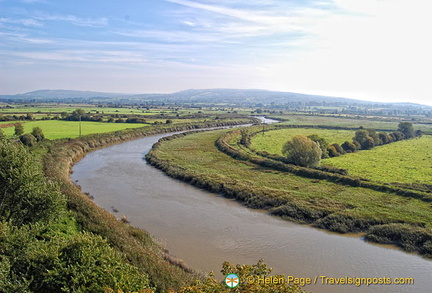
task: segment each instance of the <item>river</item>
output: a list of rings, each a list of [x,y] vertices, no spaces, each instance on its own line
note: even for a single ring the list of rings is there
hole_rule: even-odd
[[[352,285],[322,285],[319,277],[317,285],[309,285],[304,288],[310,292],[431,292],[432,284],[432,261],[426,260],[415,254],[410,254],[391,247],[364,242],[358,235],[343,236],[272,217],[263,211],[246,208],[237,202],[199,189],[169,177],[159,170],[147,164],[143,158],[157,140],[170,134],[164,134],[134,140],[98,150],[89,154],[74,166],[71,179],[81,185],[83,192],[90,192],[97,204],[118,217],[125,214],[133,225],[145,229],[166,245],[171,254],[183,260],[189,266],[207,272],[220,272],[222,262],[228,259],[231,263],[252,264],[262,258],[276,272],[290,276],[316,278],[316,276],[338,277],[365,277],[414,278],[414,285],[363,285],[359,287]]]

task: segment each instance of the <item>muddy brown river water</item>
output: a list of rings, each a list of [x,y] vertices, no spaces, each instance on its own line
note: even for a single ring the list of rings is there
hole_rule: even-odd
[[[93,196],[96,203],[117,216],[126,215],[133,225],[149,231],[165,245],[171,254],[183,260],[189,266],[207,272],[213,271],[220,272],[222,262],[226,260],[232,263],[253,264],[262,258],[277,273],[298,277],[317,279],[317,284],[305,286],[306,291],[321,292],[432,292],[432,262],[414,254],[410,254],[394,248],[365,242],[357,235],[344,236],[275,218],[262,211],[249,209],[235,201],[207,192],[173,179],[146,163],[143,157],[157,140],[168,134],[164,134],[135,140],[98,150],[89,154],[74,166],[71,179],[81,185],[83,192],[88,192]],[[414,285],[362,285],[358,287],[354,285],[323,285],[321,276],[336,278],[347,277],[392,278],[414,278]]]

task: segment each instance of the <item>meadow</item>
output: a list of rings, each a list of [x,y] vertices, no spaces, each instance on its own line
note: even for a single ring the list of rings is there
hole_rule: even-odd
[[[361,151],[332,158],[322,160],[322,164],[331,165],[340,168],[347,169],[351,175],[358,176],[376,181],[390,183],[394,182],[405,183],[421,183],[432,184],[432,136],[423,136],[415,139],[396,142],[386,145],[376,147],[371,150]]]
[[[51,140],[65,138],[75,138],[79,136],[79,122],[75,121],[49,120],[43,120],[39,121],[24,121],[24,133],[30,133],[34,127],[38,127],[42,128],[45,137]],[[82,135],[111,132],[131,128],[137,128],[146,126],[148,124],[119,123],[91,122],[83,121],[81,124]],[[12,136],[14,133],[14,127],[1,128],[7,136]],[[2,122],[2,124],[8,124],[15,123],[17,122]]]
[[[293,137],[297,135],[303,135],[307,136],[309,135],[316,134],[325,139],[330,144],[336,143],[341,144],[347,141],[351,141],[354,136],[355,132],[350,130],[332,130],[312,128],[292,128],[288,129],[283,129],[273,130],[267,131],[263,133],[259,133],[251,138],[251,148],[252,148],[258,151],[265,151],[274,154],[282,155],[282,148],[285,143]]]
[[[353,128],[359,128],[361,125],[365,128],[370,128],[396,131],[401,120],[401,118],[373,117],[348,116],[312,115],[294,115],[286,114],[284,115],[268,115],[271,117],[287,120],[279,123],[283,125],[322,125],[338,127]],[[429,124],[422,124],[412,121],[414,128],[424,131],[432,131],[432,126]]]
[[[331,158],[323,159],[320,165],[328,165],[347,170],[351,176],[366,178],[377,182],[388,183],[415,183],[432,184],[432,137],[427,135],[420,138],[396,142],[386,145],[378,146],[371,150],[366,150]],[[293,128],[287,129],[271,130],[263,134],[259,133],[251,138],[251,148],[257,151],[265,151],[272,154],[282,155],[282,145],[296,135],[305,135],[316,134],[326,139],[329,144],[334,143],[341,144],[346,141],[352,141],[355,131],[305,128]]]

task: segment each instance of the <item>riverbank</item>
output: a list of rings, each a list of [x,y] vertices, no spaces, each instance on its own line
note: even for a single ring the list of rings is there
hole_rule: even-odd
[[[66,196],[68,209],[73,212],[79,226],[83,230],[97,234],[107,239],[108,243],[123,254],[128,262],[144,270],[149,275],[151,284],[161,292],[167,292],[169,288],[177,288],[189,284],[194,280],[203,278],[200,274],[187,267],[180,261],[170,256],[164,248],[154,240],[152,236],[147,232],[118,221],[115,217],[98,206],[82,192],[79,187],[72,183],[69,177],[71,167],[88,153],[99,148],[138,138],[157,134],[211,127],[244,124],[252,121],[238,119],[233,121],[219,121],[211,123],[201,123],[171,126],[167,125],[122,131],[106,134],[92,135],[70,140],[62,140],[53,142],[44,158],[44,170],[47,178],[59,184],[62,193]]]

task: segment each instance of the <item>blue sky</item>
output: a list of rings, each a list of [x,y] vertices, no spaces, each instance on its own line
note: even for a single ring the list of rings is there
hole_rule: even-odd
[[[40,89],[67,89],[130,93],[167,93],[192,88],[249,88],[288,91],[384,101],[404,101],[432,104],[429,79],[432,66],[430,31],[432,21],[429,12],[430,3],[424,0],[319,0],[315,1],[271,0],[125,0],[121,1],[43,0],[0,0],[0,94],[14,94]]]

